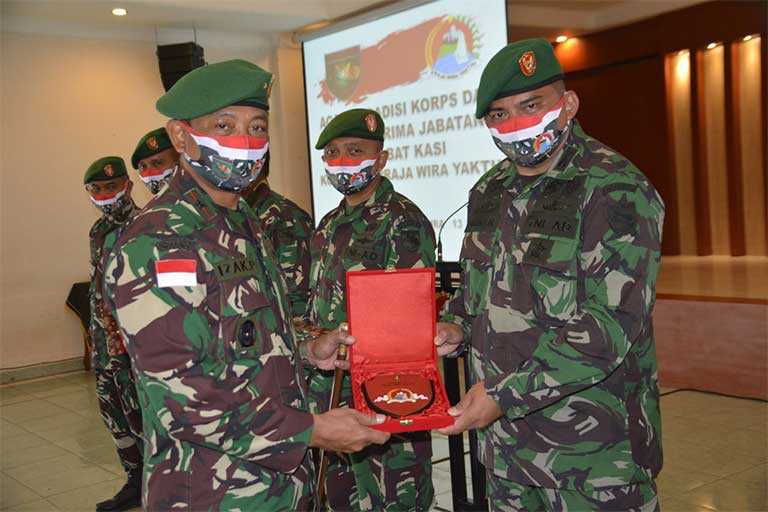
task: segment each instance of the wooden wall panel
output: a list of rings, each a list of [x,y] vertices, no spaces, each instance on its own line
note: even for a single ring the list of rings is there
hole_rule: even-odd
[[[710,214],[707,170],[706,131],[706,117],[704,79],[702,71],[702,57],[700,52],[694,52],[691,56],[691,107],[694,183],[695,202],[693,206],[696,212],[697,224],[697,255],[712,255],[712,240],[710,224]]]
[[[760,47],[761,65],[761,74],[762,114],[762,155],[763,177],[765,185],[765,201],[766,209],[768,209],[768,29],[761,31],[761,43]],[[766,238],[768,241],[768,222],[766,222]],[[762,19],[766,20],[765,15]]]
[[[668,208],[664,254],[729,255],[755,254],[766,255],[768,243],[768,222],[755,218],[768,209],[768,174],[765,142],[768,131],[765,114],[768,83],[765,65],[761,66],[762,86],[759,93],[763,108],[756,108],[754,102],[746,111],[748,115],[762,114],[761,144],[755,144],[745,132],[743,83],[741,57],[736,53],[721,54],[748,34],[761,36],[761,59],[764,63],[767,55],[766,35],[768,19],[768,1],[719,0],[692,6],[628,25],[577,37],[554,47],[569,82],[586,98],[596,98],[601,107],[585,106],[579,116],[587,130],[636,162],[663,194]],[[678,148],[678,142],[687,143],[685,130],[675,123],[674,116],[684,123],[684,108],[666,97],[663,103],[656,104],[658,88],[668,83],[659,67],[632,81],[619,78],[641,67],[636,63],[666,59],[682,50],[690,52],[690,150]],[[622,82],[625,102],[645,111],[621,115],[640,119],[639,129],[616,130],[614,101],[619,95],[607,89]],[[754,172],[751,158],[762,161],[762,172],[758,177]],[[686,152],[690,155],[692,180],[686,176]],[[712,50],[704,50],[711,41],[722,45]],[[688,187],[693,192],[684,200],[682,187]],[[644,140],[649,143],[643,148],[638,140]],[[658,154],[648,155],[652,146]],[[594,112],[593,108],[606,110],[602,113]],[[765,235],[754,237],[759,229]],[[763,196],[755,201],[756,192]]]
[[[765,32],[768,15],[768,2],[755,0],[720,0],[696,5],[623,26],[572,39],[556,47],[558,57],[567,73],[638,59],[655,55],[661,55],[689,48],[702,48],[712,41],[736,41],[745,35]]]
[[[704,148],[707,153],[706,166],[706,174],[708,182],[708,196],[710,216],[709,220],[713,254],[726,255],[730,254],[730,209],[728,191],[731,185],[728,178],[729,170],[727,166],[726,151],[724,79],[724,53],[722,45],[712,49],[699,51],[702,67],[700,75],[703,80],[703,107],[706,112],[704,125],[698,127],[705,130],[706,135],[703,139]]]
[[[690,52],[685,50],[666,56],[667,105],[669,138],[668,143],[672,154],[670,158],[670,171],[674,176],[677,195],[675,199],[677,207],[680,255],[697,255],[697,220],[695,206],[691,110]]]
[[[745,253],[749,255],[768,255],[768,237],[767,232],[768,217],[765,192],[767,179],[765,165],[766,151],[766,140],[762,125],[766,117],[764,102],[766,91],[761,88],[762,69],[766,55],[761,55],[762,38],[757,37],[748,41],[735,43],[735,51],[738,56],[737,77],[734,92],[739,100],[738,111],[739,147],[735,148],[739,155],[742,173],[742,192],[745,233]]]
[[[729,208],[730,254],[734,256],[742,256],[746,254],[745,219],[744,214],[745,209],[743,187],[742,151],[741,142],[741,106],[743,102],[740,94],[740,71],[743,65],[740,59],[739,43],[731,43],[723,47],[724,65],[724,91],[725,109],[726,149],[728,192],[727,199]]]
[[[666,213],[664,232],[664,254],[679,254],[679,232],[675,183],[670,161],[671,156],[667,142],[668,133],[666,119],[665,63],[661,56],[608,67],[567,74],[566,78],[567,86],[578,93],[581,103],[577,117],[587,133],[613,148],[631,160],[651,181],[666,201]]]

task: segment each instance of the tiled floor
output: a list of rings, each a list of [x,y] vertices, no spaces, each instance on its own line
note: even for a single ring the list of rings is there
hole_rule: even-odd
[[[93,511],[95,503],[113,495],[124,482],[123,472],[117,461],[111,439],[98,416],[92,377],[84,372],[53,378],[0,387],[0,511]],[[767,511],[768,452],[766,433],[768,421],[768,403],[723,397],[694,392],[679,391],[662,397],[665,464],[658,482],[664,511]],[[434,479],[438,495],[438,508],[451,510],[449,462],[435,463]],[[434,458],[438,462],[448,456],[447,439],[434,436]]]

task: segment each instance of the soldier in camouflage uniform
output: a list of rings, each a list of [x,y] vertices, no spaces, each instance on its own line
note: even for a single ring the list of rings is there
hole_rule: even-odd
[[[169,185],[147,205],[119,238],[107,265],[105,290],[117,314],[136,376],[146,435],[143,506],[149,510],[309,510],[312,505],[313,468],[308,453],[309,446],[348,452],[388,440],[388,435],[367,427],[384,420],[347,409],[314,415],[307,411],[301,359],[308,365],[328,369],[348,367],[348,363],[336,361],[338,345],[355,342],[340,329],[316,339],[298,342],[292,326],[285,286],[272,249],[241,192],[258,177],[268,147],[267,114],[271,74],[246,61],[232,60],[199,68],[182,77],[156,104],[159,111],[171,118],[166,129],[182,159]]]
[[[291,304],[293,317],[301,317],[305,314],[309,289],[309,281],[308,276],[310,264],[309,242],[313,229],[312,219],[306,212],[293,202],[271,189],[267,180],[269,171],[269,153],[262,172],[262,178],[247,190],[244,196],[249,205],[253,209],[261,223],[264,234],[270,240],[275,251],[277,260],[287,282],[289,300]]]
[[[96,378],[96,392],[102,418],[113,437],[120,461],[129,477],[126,485],[111,499],[97,504],[97,511],[127,510],[140,504],[140,480],[142,461],[141,415],[129,358],[116,322],[102,295],[104,277],[103,256],[109,252],[114,241],[114,233],[129,223],[139,211],[130,195],[132,184],[128,178],[123,160],[118,157],[104,157],[94,162],[85,173],[84,183],[92,201],[103,213],[90,230],[90,285],[89,296],[91,315],[89,334],[92,367]]]
[[[345,276],[349,270],[431,267],[435,262],[435,239],[431,224],[415,204],[394,190],[390,181],[379,174],[386,164],[387,152],[383,150],[384,123],[377,112],[364,109],[352,109],[334,118],[320,135],[316,148],[324,150],[324,159],[329,181],[346,197],[320,221],[311,242],[312,264],[310,275],[310,296],[307,319],[310,324],[327,329],[334,329],[346,319]],[[385,446],[372,446],[347,458],[330,455],[326,484],[329,507],[334,510],[396,511],[427,510],[433,501],[434,493],[431,477],[431,440],[428,432],[394,435]],[[328,410],[333,374],[314,372],[311,384],[312,396],[320,410]],[[352,404],[351,383],[347,375],[342,388],[341,404]]]
[[[173,146],[164,127],[153,130],[144,135],[138,142],[131,159],[132,167],[137,170],[140,178],[148,188],[153,195],[157,194],[170,179],[178,165],[179,155]]]
[[[662,465],[659,395],[651,312],[654,305],[664,210],[663,202],[647,178],[629,160],[584,133],[575,119],[579,97],[564,88],[561,69],[550,44],[543,40],[524,40],[505,47],[488,63],[479,84],[476,115],[484,118],[496,144],[509,157],[488,171],[470,191],[468,222],[462,250],[463,285],[444,311],[436,340],[439,354],[455,355],[468,348],[474,385],[451,413],[457,420],[444,434],[478,428],[480,459],[487,469],[489,501],[493,510],[658,510],[654,480]]]

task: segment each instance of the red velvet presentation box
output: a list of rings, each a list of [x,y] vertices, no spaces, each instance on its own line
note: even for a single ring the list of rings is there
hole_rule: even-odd
[[[447,411],[450,406],[437,364],[437,355],[434,339],[436,329],[435,290],[435,269],[408,269],[388,271],[353,271],[346,274],[348,320],[350,332],[356,339],[356,343],[350,348],[351,376],[355,409],[368,414],[381,413],[388,415],[387,421],[373,428],[392,433],[438,429],[455,423]]]

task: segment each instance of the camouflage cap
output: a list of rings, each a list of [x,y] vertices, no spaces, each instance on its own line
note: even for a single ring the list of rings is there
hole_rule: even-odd
[[[156,154],[173,147],[165,128],[162,127],[151,131],[141,138],[136,147],[131,158],[131,163],[134,169],[138,169],[138,165],[140,161],[148,157]]]
[[[384,141],[384,122],[382,118],[376,111],[369,109],[350,109],[334,117],[321,133],[315,147],[317,149],[322,149],[332,140],[339,137],[356,137],[366,139]]]
[[[241,59],[236,59],[208,65],[194,69],[184,76],[156,102],[156,107],[159,112],[173,119],[191,119],[205,115],[230,105],[249,105],[268,110],[273,75],[256,65]]]
[[[492,101],[498,98],[517,94],[538,88],[554,82],[563,78],[563,73],[560,64],[555,55],[552,45],[545,39],[536,38],[523,40],[512,43],[503,48],[492,57],[483,71],[478,88],[475,114],[478,119],[483,117]]]
[[[110,180],[122,176],[127,176],[127,172],[125,164],[122,158],[115,156],[108,156],[99,159],[92,163],[85,172],[83,183],[86,184],[93,182]]]

